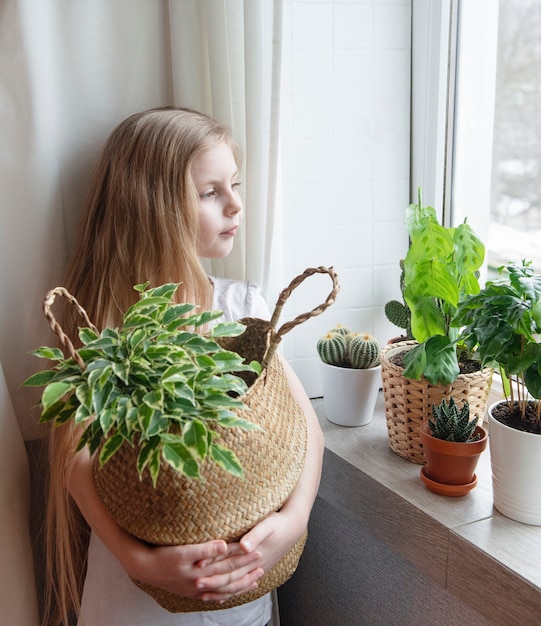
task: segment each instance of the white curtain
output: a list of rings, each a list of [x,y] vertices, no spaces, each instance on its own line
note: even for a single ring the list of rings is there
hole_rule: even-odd
[[[37,411],[30,411],[40,394],[20,387],[22,381],[43,365],[28,351],[55,341],[40,308],[46,291],[61,283],[68,257],[73,253],[76,228],[92,165],[107,135],[119,121],[134,112],[155,106],[180,105],[199,109],[228,123],[244,148],[246,165],[243,174],[246,212],[244,228],[232,257],[207,269],[220,276],[256,280],[266,291],[281,283],[280,266],[270,262],[282,257],[275,229],[277,214],[277,168],[282,1],[273,0],[8,0],[0,0],[0,359],[5,377],[1,376],[0,469],[0,539],[7,542],[0,559],[0,624],[36,624],[35,590],[28,530],[28,469],[23,441],[41,437]]]
[[[121,119],[136,111],[155,106],[174,104],[197,108],[228,123],[245,149],[245,169],[243,176],[246,209],[244,226],[232,256],[208,267],[209,271],[222,276],[255,280],[267,291],[281,283],[280,266],[275,260],[282,258],[275,227],[277,215],[277,169],[282,1],[263,0],[9,0],[2,0],[0,7],[0,112],[2,141],[0,145],[0,280],[2,295],[0,302],[0,353],[11,398],[26,440],[40,435],[35,425],[37,414],[28,410],[38,396],[19,386],[23,379],[42,365],[27,351],[53,340],[40,309],[45,292],[60,283],[68,256],[73,253],[74,236],[90,169],[106,136]]]

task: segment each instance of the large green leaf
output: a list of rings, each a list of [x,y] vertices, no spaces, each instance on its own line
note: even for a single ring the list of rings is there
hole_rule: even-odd
[[[446,385],[450,384],[455,381],[460,373],[455,346],[449,341],[448,337],[440,336],[434,336],[427,340],[425,345],[426,361],[426,365],[424,371],[424,376],[430,383],[435,385],[439,384]]]
[[[456,227],[453,238],[455,247],[455,254],[454,258],[459,275],[463,276],[479,270],[484,262],[485,248],[481,241],[477,237],[471,227],[466,222]]]
[[[421,297],[409,298],[408,296],[407,300],[411,310],[411,326],[413,335],[419,342],[423,342],[431,336],[438,334],[446,334],[445,320],[440,309],[437,305],[433,298]]]
[[[406,289],[406,294],[410,297],[432,297],[447,301],[452,305],[456,307],[458,303],[459,294],[458,283],[457,279],[451,268],[447,263],[436,258],[433,258],[420,261],[412,268],[408,281],[408,285]]]

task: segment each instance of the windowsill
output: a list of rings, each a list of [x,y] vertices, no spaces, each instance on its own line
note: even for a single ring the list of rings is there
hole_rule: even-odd
[[[429,491],[419,477],[421,466],[401,458],[389,448],[381,390],[373,418],[369,425],[357,428],[347,428],[335,425],[326,419],[323,399],[313,399],[313,403],[325,435],[327,449],[334,453],[385,488],[385,493],[394,494],[393,510],[387,512],[397,533],[385,530],[385,520],[377,506],[372,528],[391,547],[462,600],[497,623],[534,623],[541,611],[541,569],[538,564],[541,551],[541,528],[518,523],[507,518],[494,509],[492,499],[490,452],[488,448],[482,455],[477,468],[478,486],[467,495],[457,498],[440,496]],[[483,592],[480,605],[472,588],[472,583]]]

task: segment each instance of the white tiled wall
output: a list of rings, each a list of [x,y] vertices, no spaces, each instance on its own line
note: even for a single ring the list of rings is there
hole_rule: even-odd
[[[383,343],[401,332],[384,319],[383,307],[386,301],[399,295],[399,262],[408,247],[403,215],[409,200],[410,102],[410,32],[411,0],[285,0],[285,32],[283,102],[283,163],[285,274],[292,277],[310,266],[333,265],[339,274],[341,289],[337,301],[326,313],[299,326],[284,340],[285,352],[311,396],[321,395],[316,340],[338,321],[354,330],[371,332]],[[328,279],[318,277],[309,281],[295,292],[286,308],[286,314],[290,317],[319,304],[329,291]]]

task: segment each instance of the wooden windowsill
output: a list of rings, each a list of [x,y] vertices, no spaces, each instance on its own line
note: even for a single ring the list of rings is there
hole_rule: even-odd
[[[373,419],[368,425],[356,428],[347,428],[335,425],[326,419],[323,399],[313,399],[313,403],[325,435],[327,449],[375,481],[370,503],[366,493],[358,493],[364,507],[363,522],[383,541],[463,601],[496,624],[537,624],[541,613],[541,528],[515,522],[500,514],[493,506],[489,448],[484,452],[477,468],[478,486],[467,495],[457,498],[440,496],[429,491],[419,477],[421,466],[401,458],[390,449],[384,412],[382,392],[380,392]],[[483,592],[479,595],[475,593],[476,589]]]

